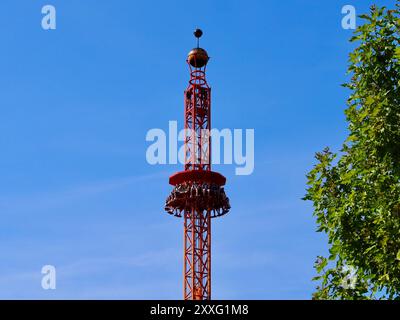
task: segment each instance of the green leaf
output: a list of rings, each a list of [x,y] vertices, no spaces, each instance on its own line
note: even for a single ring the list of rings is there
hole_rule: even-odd
[[[400,47],[397,47],[395,50],[395,57],[400,60]]]

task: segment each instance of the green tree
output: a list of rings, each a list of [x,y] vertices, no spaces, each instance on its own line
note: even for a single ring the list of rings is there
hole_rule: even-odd
[[[348,124],[349,135],[338,155],[333,153],[328,148],[316,154],[317,163],[308,175],[308,189],[304,199],[312,201],[319,232],[327,233],[329,244],[329,257],[317,257],[315,265],[318,275],[313,279],[320,282],[313,296],[314,299],[400,299],[400,52],[400,4],[397,0],[396,8],[392,10],[372,6],[369,14],[359,16],[365,23],[356,29],[351,41],[357,44],[355,50],[350,54],[348,70],[352,77],[344,86],[352,90],[345,111]]]

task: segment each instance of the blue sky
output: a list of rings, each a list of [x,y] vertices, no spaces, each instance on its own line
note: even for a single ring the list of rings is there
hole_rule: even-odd
[[[201,43],[209,52],[208,80],[213,89],[213,126],[217,128],[255,128],[255,172],[249,176],[235,176],[233,164],[213,167],[228,177],[226,191],[231,200],[232,210],[227,216],[213,221],[213,299],[309,299],[315,286],[313,264],[317,255],[327,253],[326,237],[317,233],[310,203],[300,200],[305,192],[305,175],[314,163],[313,154],[328,145],[337,151],[346,135],[346,125],[343,113],[348,92],[339,85],[346,81],[347,56],[353,45],[347,43],[352,31],[341,29],[341,8],[348,3],[354,5],[359,13],[365,12],[373,1],[358,0],[344,1],[295,0],[291,1],[202,1],[200,6],[193,7],[189,1],[1,0],[0,7],[0,273],[0,299],[51,299],[182,299],[182,220],[171,217],[163,211],[164,202],[171,189],[167,176],[181,169],[180,165],[149,165],[146,161],[146,132],[153,128],[167,129],[169,120],[177,120],[181,129],[183,116],[183,91],[187,85],[186,53],[196,44],[191,31],[199,26],[205,31]],[[45,31],[41,28],[41,7],[50,3],[57,8],[57,30]],[[41,289],[41,267],[48,263],[57,268],[57,290]],[[393,6],[394,1],[374,1],[379,5]]]

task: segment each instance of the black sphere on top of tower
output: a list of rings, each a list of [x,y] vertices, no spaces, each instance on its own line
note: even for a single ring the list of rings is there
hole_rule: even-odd
[[[200,38],[203,34],[202,30],[200,29],[195,29],[194,33],[193,33],[196,38]]]

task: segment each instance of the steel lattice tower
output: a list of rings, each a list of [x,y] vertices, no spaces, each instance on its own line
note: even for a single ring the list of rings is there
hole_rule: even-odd
[[[197,39],[197,47],[190,51],[187,60],[190,73],[189,85],[184,93],[185,133],[185,139],[184,143],[185,153],[184,171],[176,173],[169,178],[169,182],[174,188],[166,201],[165,210],[169,213],[184,219],[184,300],[211,300],[211,219],[226,214],[230,208],[229,201],[223,187],[227,179],[221,174],[211,171],[211,90],[206,80],[206,68],[209,58],[207,52],[199,46],[199,39],[202,35],[201,29],[196,29],[194,34]]]

